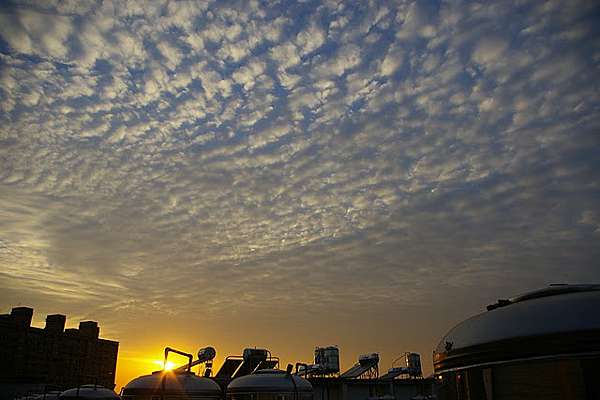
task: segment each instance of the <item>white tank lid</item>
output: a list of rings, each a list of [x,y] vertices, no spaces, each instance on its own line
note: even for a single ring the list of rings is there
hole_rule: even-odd
[[[256,371],[252,374],[240,377],[233,380],[227,387],[227,392],[279,392],[285,393],[297,391],[300,392],[312,392],[312,386],[309,381],[296,375],[288,374],[284,371],[276,369],[264,369]]]
[[[86,384],[78,387],[79,388],[72,388],[64,391],[59,395],[59,399],[84,399],[107,400],[116,400],[120,399],[118,395],[113,391],[102,386],[90,384]]]
[[[560,290],[551,289],[544,293],[540,291],[532,292],[538,294],[531,297],[527,295],[519,296],[506,305],[498,307],[470,318],[460,323],[450,330],[442,339],[436,348],[436,352],[443,352],[449,347],[456,349],[518,337],[528,337],[548,334],[600,329],[600,285],[589,285],[585,291],[582,285],[577,285],[576,290],[569,291],[563,285]]]
[[[141,376],[130,381],[123,389],[123,395],[134,394],[140,394],[143,392],[155,392],[163,390],[163,378],[164,380],[164,392],[176,394],[183,393],[189,393],[211,395],[221,395],[221,390],[219,385],[210,378],[200,377],[190,372],[157,371],[150,375]]]

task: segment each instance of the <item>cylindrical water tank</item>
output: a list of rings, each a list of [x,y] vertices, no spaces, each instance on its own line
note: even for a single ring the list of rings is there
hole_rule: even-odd
[[[374,363],[379,361],[379,354],[377,353],[370,353],[368,354],[364,354],[359,356],[359,362],[361,365],[365,365],[370,363]]]
[[[38,395],[37,399],[42,400],[57,400],[62,392],[60,391],[47,391],[46,393]]]
[[[69,389],[62,392],[58,397],[59,400],[75,400],[79,399],[84,400],[120,400],[120,397],[113,391],[102,386],[90,384],[88,385],[83,385],[76,388]]]
[[[600,359],[600,285],[553,285],[547,288],[510,299],[505,299],[487,307],[487,311],[472,317],[458,324],[443,337],[434,352],[433,357],[439,399],[473,398],[550,399],[600,399],[599,365]]]
[[[57,400],[58,398],[62,392],[60,391],[46,391],[45,393],[33,394],[27,394],[23,396],[15,397],[14,400]]]
[[[336,373],[340,371],[339,366],[339,349],[334,346],[330,346],[326,347],[317,347],[315,350],[315,364],[320,366],[320,370],[324,373]]]
[[[268,351],[265,349],[250,348],[246,348],[243,352],[243,357],[245,361],[257,360],[259,361],[266,360],[268,356]]]
[[[191,372],[157,371],[149,375],[141,376],[131,381],[123,388],[122,395],[123,400],[154,400],[157,398],[163,400],[220,400],[222,396],[222,392],[218,384],[211,379],[197,376]]]
[[[243,376],[233,380],[227,387],[227,400],[312,400],[313,396],[313,389],[311,383],[307,380],[299,376],[286,373],[285,371],[274,369],[264,369],[255,372],[249,375]]]
[[[415,376],[420,376],[422,373],[421,368],[420,355],[417,353],[408,353],[405,355],[406,361],[406,366],[408,369],[410,375]]]

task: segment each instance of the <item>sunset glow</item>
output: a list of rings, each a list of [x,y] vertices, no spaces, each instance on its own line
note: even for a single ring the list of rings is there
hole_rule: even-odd
[[[161,369],[168,371],[173,369],[177,367],[179,365],[171,361],[167,361],[166,364],[165,363],[163,367],[163,361],[159,360],[156,360],[153,362],[161,367]]]

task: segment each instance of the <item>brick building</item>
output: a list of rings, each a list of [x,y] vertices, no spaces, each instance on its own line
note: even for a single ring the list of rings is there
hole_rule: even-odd
[[[14,307],[10,314],[0,314],[0,379],[0,398],[10,398],[28,391],[43,391],[49,388],[62,390],[84,384],[95,383],[111,389],[115,386],[115,375],[118,347],[118,342],[99,338],[99,328],[97,322],[93,321],[80,322],[79,329],[64,329],[66,320],[64,315],[56,314],[47,316],[45,328],[31,327],[33,309],[26,307]]]

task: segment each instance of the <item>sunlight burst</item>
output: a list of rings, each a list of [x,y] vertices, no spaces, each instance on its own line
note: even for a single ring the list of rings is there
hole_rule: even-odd
[[[168,371],[173,369],[177,367],[177,364],[174,363],[170,361],[167,361],[165,366],[164,364],[164,370]],[[154,363],[155,364],[159,365],[162,369],[163,367],[163,361],[161,360],[155,360]]]

